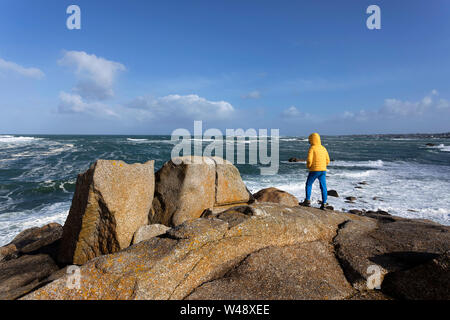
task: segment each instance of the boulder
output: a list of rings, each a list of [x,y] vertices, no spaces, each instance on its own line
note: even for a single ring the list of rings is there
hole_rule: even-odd
[[[24,255],[16,259],[5,261],[0,263],[0,300],[11,300],[22,296],[45,283],[43,280],[59,269],[50,256],[45,254],[38,254],[36,255]]]
[[[63,232],[63,228],[60,224],[56,223],[50,223],[42,227],[38,227],[32,228],[25,230],[15,237],[12,242],[16,247],[21,254],[25,254],[44,253],[48,254],[52,256],[52,258],[56,259],[57,251]]]
[[[184,157],[176,158],[165,163],[160,170],[155,173],[155,195],[149,219],[150,223],[164,224],[168,226],[180,224],[186,220],[198,218],[202,214],[205,209],[212,208],[215,202],[215,189],[216,175],[215,162],[210,158],[204,158],[195,156],[189,157]]]
[[[69,214],[64,226],[59,255],[59,262],[69,264],[82,264],[99,255],[112,253],[128,247],[131,243],[134,234],[138,228],[148,223],[148,215],[152,203],[154,191],[154,161],[149,161],[144,164],[128,164],[122,161],[110,160],[98,160],[84,173],[78,176],[75,192]]]
[[[382,290],[387,293],[400,299],[415,300],[450,300],[450,251],[447,252],[434,258],[428,262],[407,270],[393,272],[385,276],[382,286]]]
[[[150,223],[154,223],[163,224],[169,226],[176,226],[188,220],[195,219],[201,216],[205,210],[223,206],[227,206],[235,204],[246,203],[251,200],[251,196],[245,186],[236,167],[229,162],[221,158],[211,157],[186,156],[173,159],[165,163],[162,167],[156,174],[156,179],[155,196],[152,209],[149,218]]]
[[[164,225],[158,224],[152,224],[150,225],[146,225],[139,228],[135,233],[133,239],[132,244],[136,244],[145,240],[158,236],[167,232],[170,228]]]
[[[229,292],[242,292],[256,298],[266,298],[274,295],[273,290],[278,284],[285,284],[291,274],[299,279],[304,275],[313,277],[311,283],[307,285],[307,278],[303,278],[301,283],[308,286],[309,292],[301,292],[301,287],[296,288],[292,282],[286,289],[279,288],[284,297],[296,296],[308,298],[343,298],[352,292],[339,271],[330,246],[337,229],[347,218],[362,221],[369,218],[360,217],[343,213],[327,212],[318,209],[298,207],[291,208],[271,203],[255,203],[240,207],[236,211],[240,216],[236,219],[230,209],[219,214],[187,221],[164,234],[139,243],[119,252],[95,258],[82,266],[80,271],[83,278],[80,289],[71,290],[66,287],[67,276],[58,279],[24,297],[23,299],[182,299],[189,296],[205,283],[223,278],[234,270],[247,270],[248,277]],[[262,275],[264,271],[273,272],[273,282],[266,285],[272,289],[272,293],[250,292],[242,285],[249,285],[249,288],[265,288],[260,279],[256,275]],[[255,266],[260,261],[264,264],[253,278],[249,269],[238,269],[243,265]],[[297,259],[305,263],[318,249],[317,258],[307,265],[309,269],[298,268]],[[275,258],[278,254],[282,256],[273,263],[263,257]],[[262,249],[276,247],[281,249],[269,249],[257,254]],[[270,273],[263,278],[270,282]],[[295,267],[300,270],[288,270],[287,267]],[[285,257],[285,264],[276,265],[282,261]],[[319,242],[314,245],[306,245],[312,242]],[[255,253],[250,259],[246,258]],[[302,254],[308,255],[302,258]]]
[[[352,201],[352,202],[356,200],[357,200],[357,198],[353,196],[349,196],[345,198],[347,201]]]
[[[430,147],[435,146],[437,145],[434,143],[426,143],[426,146],[432,146]]]
[[[215,161],[216,165],[215,200],[214,206],[224,206],[245,203],[251,200],[251,196],[244,183],[237,168],[229,161],[216,157],[211,158]]]
[[[271,187],[271,188],[262,189],[253,195],[254,199],[259,202],[267,202],[278,203],[290,207],[298,206],[299,202],[297,198],[293,195],[285,191],[275,188]]]
[[[341,225],[336,236],[333,241],[336,249],[336,254],[348,280],[358,289],[366,289],[367,280],[371,274],[368,268],[372,265],[379,268],[381,282],[385,276],[391,272],[406,270],[427,262],[450,249],[450,227],[429,222],[382,215],[373,215],[374,219],[361,221],[351,220]]]
[[[292,162],[306,162],[306,161],[305,159],[295,158],[297,157],[292,157],[287,161]]]
[[[339,196],[336,190],[328,190],[327,193],[328,196],[336,197],[340,197]]]
[[[42,253],[49,254],[54,259],[56,259],[59,242],[62,236],[63,229],[61,225],[57,223],[51,223],[41,227],[34,227],[23,231],[16,236],[12,241],[12,242],[5,246],[0,248],[0,262],[16,258],[24,254],[33,254]]]

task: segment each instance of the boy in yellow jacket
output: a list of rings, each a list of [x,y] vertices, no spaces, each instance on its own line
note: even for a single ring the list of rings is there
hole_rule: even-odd
[[[327,166],[330,161],[329,155],[325,147],[321,145],[321,141],[320,137],[318,133],[314,133],[309,136],[309,142],[311,146],[309,149],[307,159],[307,167],[309,170],[309,174],[306,183],[306,198],[301,205],[306,206],[311,206],[311,200],[310,202],[312,185],[316,179],[319,179],[322,197],[321,209],[325,209],[327,205],[327,198],[326,175]]]

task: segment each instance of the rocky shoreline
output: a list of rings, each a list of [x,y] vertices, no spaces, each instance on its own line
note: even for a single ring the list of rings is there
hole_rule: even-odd
[[[56,223],[23,231],[9,244],[0,248],[0,299],[255,299],[331,299],[336,300],[433,299],[450,299],[450,228],[427,220],[399,218],[382,211],[352,210],[348,212],[301,207],[296,196],[275,188],[266,188],[252,195],[244,184],[236,167],[221,158],[182,157],[168,161],[155,174],[153,160],[143,164],[128,164],[122,161],[99,160],[78,177],[71,208],[64,227]],[[74,275],[70,273],[72,264],[79,266],[79,287],[68,285]]]

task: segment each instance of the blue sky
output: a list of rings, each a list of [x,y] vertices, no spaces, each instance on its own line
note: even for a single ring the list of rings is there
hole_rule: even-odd
[[[450,2],[446,0],[420,1],[356,1],[275,1],[253,0],[202,1],[34,0],[0,0],[0,133],[61,134],[170,134],[175,128],[186,128],[193,131],[193,120],[204,120],[204,128],[279,128],[282,135],[305,135],[312,131],[328,134],[438,132],[450,131]],[[66,7],[76,3],[81,9],[81,30],[67,30],[66,25]],[[366,7],[376,3],[381,9],[381,30],[369,30],[366,26]]]

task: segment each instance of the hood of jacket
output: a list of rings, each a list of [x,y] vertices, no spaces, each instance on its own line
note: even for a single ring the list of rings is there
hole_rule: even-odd
[[[309,143],[312,145],[321,145],[321,139],[319,134],[317,133],[312,133],[309,137]]]

